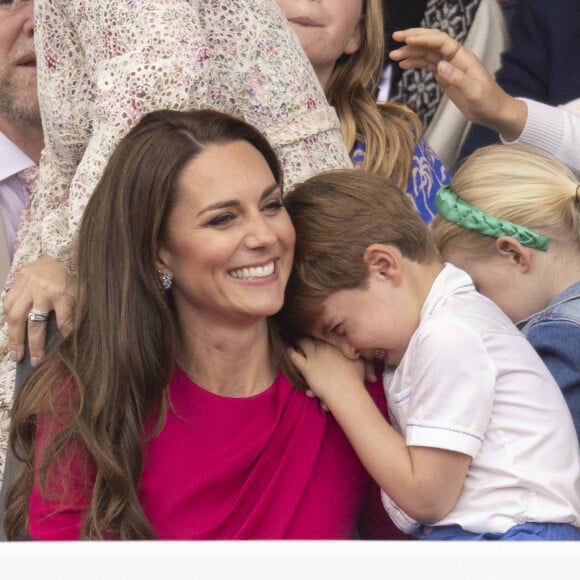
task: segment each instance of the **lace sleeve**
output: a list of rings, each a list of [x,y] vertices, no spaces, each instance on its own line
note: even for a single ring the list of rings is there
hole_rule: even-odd
[[[210,83],[211,96],[210,105],[245,118],[264,132],[277,150],[284,167],[286,180],[288,184],[303,179],[323,169],[352,166],[341,137],[339,121],[333,109],[328,104],[314,72],[298,40],[273,1],[256,1],[230,1],[203,3],[200,9],[214,61]],[[227,5],[229,10],[215,10],[215,4]],[[230,25],[224,25],[230,19]]]

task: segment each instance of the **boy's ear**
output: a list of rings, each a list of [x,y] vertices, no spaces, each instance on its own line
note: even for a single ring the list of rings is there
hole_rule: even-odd
[[[351,37],[347,43],[344,50],[343,54],[350,55],[356,53],[359,49],[362,42],[364,22],[363,21],[363,16],[361,16],[357,25]]]
[[[399,250],[393,246],[375,243],[368,246],[363,254],[363,258],[368,267],[369,275],[376,275],[383,280],[389,280],[396,285],[399,284],[401,276],[401,255]]]
[[[495,246],[497,251],[501,257],[507,259],[512,263],[520,268],[523,273],[530,271],[532,258],[530,249],[524,246],[519,242],[513,238],[508,236],[502,236],[496,240]]]

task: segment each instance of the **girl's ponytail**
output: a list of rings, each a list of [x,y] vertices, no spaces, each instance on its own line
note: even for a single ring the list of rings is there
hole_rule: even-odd
[[[565,208],[569,229],[574,235],[580,249],[580,184],[577,184],[574,193],[567,201]]]

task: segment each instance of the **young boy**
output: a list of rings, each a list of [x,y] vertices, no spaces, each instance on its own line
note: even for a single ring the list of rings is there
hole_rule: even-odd
[[[424,539],[580,540],[580,464],[578,444],[570,414],[558,386],[530,344],[494,303],[477,293],[467,273],[441,262],[430,233],[404,194],[383,178],[369,173],[346,170],[320,174],[300,185],[286,197],[286,206],[296,228],[295,266],[286,293],[286,303],[281,317],[293,333],[315,337],[301,340],[289,355],[313,392],[338,420],[367,469],[383,489],[383,506],[400,529]],[[392,426],[382,417],[365,390],[363,362],[379,358],[385,363],[384,382]]]

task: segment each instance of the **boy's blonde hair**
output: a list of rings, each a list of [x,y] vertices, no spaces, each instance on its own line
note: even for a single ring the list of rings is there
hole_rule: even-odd
[[[321,303],[332,293],[342,289],[364,287],[368,278],[368,270],[364,258],[365,248],[374,243],[396,246],[406,258],[422,263],[430,263],[440,258],[428,228],[421,219],[407,195],[389,180],[374,173],[351,169],[347,170],[335,170],[319,174],[300,184],[285,197],[285,205],[296,230],[295,262],[286,291],[285,304],[281,315],[285,326],[295,335],[307,332],[320,310]]]
[[[361,28],[361,45],[355,53],[342,56],[337,62],[328,83],[326,94],[328,101],[336,110],[341,123],[342,136],[349,151],[352,150],[357,139],[363,142],[366,150],[362,168],[388,177],[401,188],[405,189],[409,180],[414,149],[422,132],[420,120],[415,113],[403,105],[392,103],[381,105],[376,104],[375,93],[383,71],[384,49],[384,32],[381,0],[364,0]]]
[[[552,244],[576,242],[580,251],[580,201],[578,191],[578,180],[572,172],[560,163],[536,151],[518,145],[492,145],[478,150],[468,157],[452,178],[451,189],[465,202],[493,216],[525,227],[533,231],[550,237]],[[469,230],[448,221],[441,216],[436,216],[433,226],[433,232],[436,243],[442,255],[448,255],[455,249],[461,249],[465,256],[474,260],[488,257],[495,252],[495,238]]]

